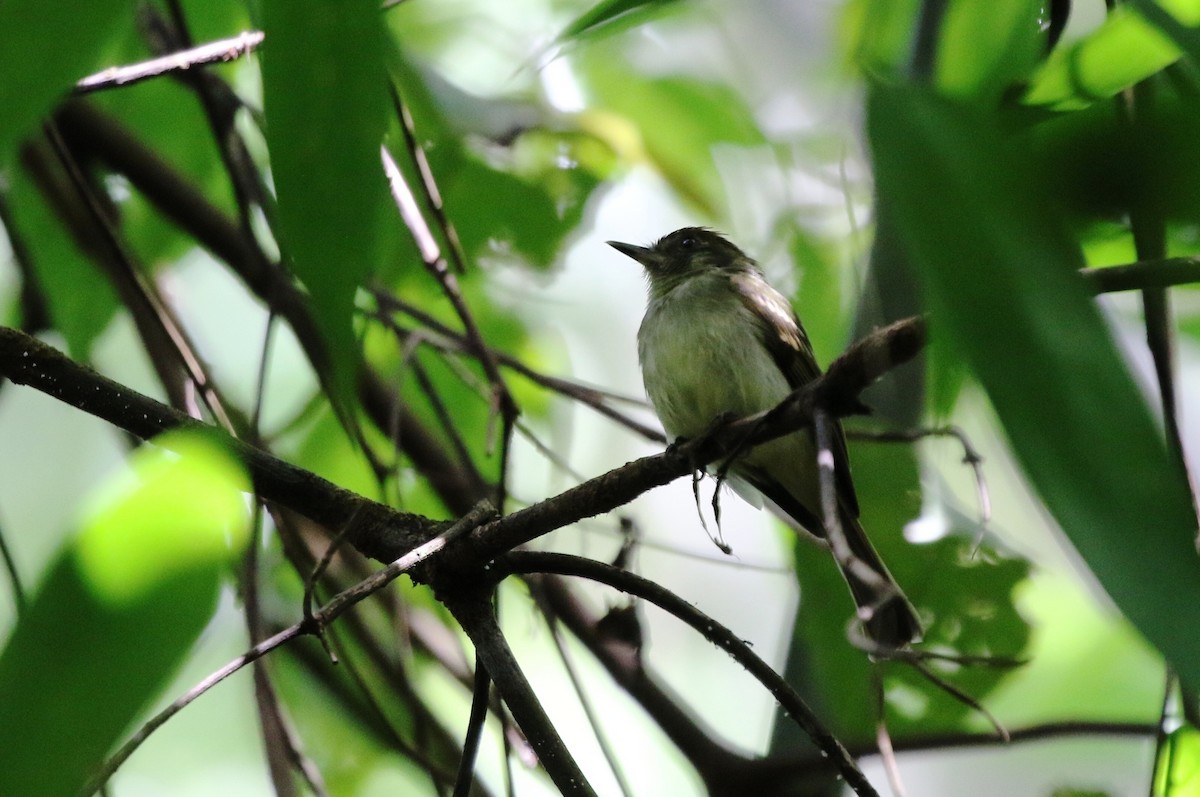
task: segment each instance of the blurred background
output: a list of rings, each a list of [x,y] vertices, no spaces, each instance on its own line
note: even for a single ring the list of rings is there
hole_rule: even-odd
[[[610,562],[629,544],[625,564],[727,625],[803,694],[884,795],[892,788],[877,750],[877,722],[885,722],[907,794],[1127,795],[1200,793],[1190,695],[1163,661],[1181,659],[1154,634],[1173,627],[1193,629],[1192,584],[1153,583],[1131,564],[1128,591],[1112,584],[1131,551],[1180,561],[1195,532],[1164,430],[1195,458],[1200,305],[1191,286],[1172,289],[1167,307],[1137,290],[1103,295],[1094,329],[1043,310],[1093,306],[1039,273],[1193,257],[1199,243],[1193,176],[1197,73],[1182,30],[1200,20],[1193,3],[1168,6],[1175,29],[1139,4],[1001,2],[986,10],[966,2],[653,2],[400,0],[375,13],[379,46],[333,38],[292,86],[270,69],[293,66],[280,41],[306,41],[269,2],[114,3],[108,31],[75,58],[76,76],[264,28],[267,42],[232,62],[199,67],[227,89],[168,76],[63,101],[55,134],[87,173],[146,284],[171,309],[227,402],[273,452],[344,487],[436,519],[461,514],[378,418],[355,440],[332,407],[356,352],[437,440],[489,483],[504,478],[511,512],[662,447],[661,443],[510,367],[502,371],[521,415],[502,464],[486,375],[458,333],[461,323],[380,179],[329,147],[360,121],[356,95],[379,87],[320,83],[359,56],[386,64],[396,98],[378,97],[383,141],[419,195],[421,178],[396,111],[403,103],[464,254],[460,289],[487,345],[545,376],[568,380],[628,418],[658,428],[642,392],[635,341],[646,289],[638,266],[603,244],[612,239],[646,245],[680,226],[711,225],[752,255],[797,308],[823,366],[875,325],[931,311],[931,350],[865,394],[874,415],[846,421],[864,525],[929,626],[923,650],[1010,662],[928,665],[970,700],[949,693],[904,662],[872,662],[845,639],[852,606],[826,553],[726,492],[719,525],[709,505],[714,483],[679,481],[532,544]],[[344,663],[334,667],[312,639],[272,653],[266,669],[287,723],[332,795],[449,794],[417,753],[435,737],[460,745],[470,706],[471,645],[430,592],[404,580],[329,634]],[[177,398],[136,309],[73,219],[54,151],[29,122],[7,152],[0,251],[0,315],[121,383],[167,402]],[[498,591],[502,627],[548,712],[599,794],[706,794],[705,781],[648,712],[555,620],[534,587],[510,578]],[[24,387],[0,388],[0,531],[26,594],[32,597],[87,520],[90,495],[124,466],[133,440],[112,426]],[[644,664],[705,735],[740,756],[781,762],[780,793],[839,793],[840,784],[816,776],[815,750],[743,668],[672,616],[639,604]],[[110,795],[305,794],[308,787],[267,765],[261,691],[246,668],[160,728],[111,779]],[[189,185],[272,263],[283,253],[311,303],[336,365],[314,365],[302,332],[139,176],[131,140]],[[229,565],[212,615],[140,711],[148,716],[249,647],[246,569]],[[299,619],[306,568],[328,545],[327,531],[278,528],[268,517],[254,543],[258,621],[268,634]],[[476,772],[482,793],[556,794],[493,715],[486,727]],[[1130,396],[1066,376],[1063,399],[1031,382],[1056,357],[1134,376]],[[1098,528],[1065,495],[1085,476],[1095,489],[1089,512],[1105,513],[1109,502],[1162,508],[1137,527]],[[954,435],[881,443],[869,434],[954,426],[982,459],[982,485]],[[1161,373],[1145,341],[1166,329],[1177,409],[1161,409]],[[372,567],[344,551],[317,594],[327,597]],[[596,617],[630,600],[596,584],[571,584]],[[1113,449],[1103,429],[1155,431],[1146,449]],[[17,600],[0,588],[0,638],[19,628]],[[954,279],[974,281],[995,306],[956,300]],[[1033,264],[1024,258],[1052,236],[1068,253]],[[941,242],[963,276],[941,276],[930,248]],[[1047,476],[1049,458],[1029,438],[1079,463]],[[421,208],[450,261],[455,247],[426,204]],[[1024,392],[1023,408],[1003,396],[1004,367]],[[86,659],[100,689],[116,674]],[[310,3],[306,26],[338,12]],[[1096,439],[1074,433],[1098,416]],[[295,132],[295,120],[311,120],[308,142]],[[260,197],[236,175],[258,175]],[[323,227],[353,214],[355,229]],[[969,337],[982,316],[993,334]],[[305,224],[325,249],[301,241]]]

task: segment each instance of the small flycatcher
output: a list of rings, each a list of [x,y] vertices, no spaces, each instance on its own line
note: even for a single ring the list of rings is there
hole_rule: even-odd
[[[774,407],[791,392],[821,375],[808,338],[788,300],[767,283],[756,262],[719,234],[701,227],[680,228],[648,247],[610,241],[609,245],[643,265],[649,284],[648,306],[638,333],[638,350],[645,388],[669,438],[693,438],[702,435],[722,416],[745,417]],[[827,536],[822,518],[815,440],[811,430],[804,429],[745,451],[730,465],[730,487],[758,507],[764,498],[787,517],[819,539]],[[858,505],[850,474],[844,436],[839,425],[833,448],[841,525],[854,557],[878,577],[867,582],[848,567],[841,566],[868,636],[882,647],[899,648],[919,638],[922,632],[917,615],[870,542],[858,520]]]

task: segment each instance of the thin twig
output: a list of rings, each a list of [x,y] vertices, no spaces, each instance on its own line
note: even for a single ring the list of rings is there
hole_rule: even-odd
[[[474,766],[477,757],[487,715],[492,682],[487,670],[479,659],[477,654],[475,669],[475,681],[467,729],[464,739],[463,749],[452,797],[467,797],[473,782]]]
[[[975,698],[955,686],[933,672],[923,662],[912,659],[911,663],[914,669],[931,683],[965,705],[973,709],[986,719],[994,728],[999,739],[1005,742],[1012,740],[1009,732],[989,710]]]
[[[882,680],[879,673],[879,669],[876,667],[872,669],[871,679],[876,713],[876,742],[886,775],[893,793],[894,797],[906,797],[906,793],[901,776],[891,736],[886,724],[885,704]]]
[[[433,411],[438,423],[451,442],[453,448],[460,461],[470,467],[474,467],[474,462],[469,449],[461,433],[454,423],[454,417],[442,399],[424,367],[415,356],[415,349],[409,363],[409,367],[416,378],[417,384]]]
[[[312,608],[317,585],[331,563],[333,558],[346,540],[354,526],[357,510],[349,520],[343,525],[331,539],[314,567],[305,580],[305,586],[302,602],[302,615],[306,621],[312,622],[314,618]],[[332,663],[337,664],[337,658],[324,636],[323,631],[318,624],[316,633],[322,645],[330,657]]]
[[[371,687],[352,657],[344,649],[339,657],[339,668],[346,671],[357,688],[377,725],[385,729],[385,743],[391,743],[399,753],[415,762],[425,771],[436,794],[443,795],[454,781],[454,772],[438,765],[428,753],[430,731],[434,729],[443,750],[458,755],[458,743],[438,726],[428,707],[421,702],[407,677],[401,673],[397,690],[402,700],[406,701],[414,726],[415,740],[411,743],[404,739],[393,723],[392,719],[372,692]],[[355,622],[356,614],[350,613],[335,627],[340,633],[348,624],[360,643],[369,640],[369,653],[376,666],[393,682],[390,657],[379,649],[360,622]],[[328,662],[312,655],[309,660],[314,669]],[[341,646],[337,641],[338,633],[333,633],[334,644]],[[324,673],[330,668],[322,667]]]
[[[264,34],[260,31],[246,31],[236,36],[211,42],[164,56],[125,66],[110,67],[80,80],[75,84],[75,94],[82,94],[130,85],[146,80],[179,71],[184,71],[207,64],[233,61],[250,53],[264,41]]]
[[[417,206],[416,199],[387,148],[381,146],[381,156],[393,198],[407,227],[414,238],[427,268],[440,285],[463,325],[464,331],[473,351],[478,357],[493,391],[494,410],[499,413],[503,425],[500,456],[501,466],[498,506],[503,509],[508,440],[511,434],[511,421],[518,413],[518,408],[499,370],[492,352],[485,344],[481,333],[463,297],[456,278],[449,270],[436,239]]]
[[[885,597],[894,593],[894,588],[876,571],[854,554],[842,525],[833,444],[836,433],[836,422],[824,408],[816,407],[813,412],[813,424],[817,453],[817,462],[823,522],[826,538],[837,562],[849,573],[874,593]],[[863,615],[874,607],[859,607],[858,616],[865,624],[871,617]]]
[[[456,279],[449,271],[436,239],[421,213],[414,196],[401,171],[386,148],[381,148],[381,155],[391,191],[402,218],[417,244],[424,263],[439,283],[463,325],[465,333],[474,353],[478,356],[488,378],[498,389],[502,389],[505,383],[499,372],[494,355],[484,342],[481,333],[465,303]],[[509,408],[515,411],[515,403]],[[511,404],[511,396],[506,400]]]
[[[919,5],[916,34],[914,37],[909,69],[911,77],[918,83],[928,83],[932,80],[936,66],[943,22],[949,7],[949,0],[923,0]]]
[[[1191,505],[1194,522],[1196,518],[1195,484],[1184,454],[1178,418],[1174,328],[1169,293],[1165,287],[1154,286],[1141,289],[1147,348],[1151,355],[1159,390],[1167,448],[1179,469],[1191,487]],[[1139,202],[1129,209],[1129,224],[1139,261],[1164,259],[1167,252],[1167,221],[1161,211],[1151,203]],[[1115,99],[1124,124],[1133,134],[1144,136],[1150,133],[1157,100],[1155,75],[1138,82],[1130,92],[1119,94]]]
[[[605,759],[623,797],[633,797],[633,792],[625,777],[615,753],[601,724],[600,719],[579,675],[560,632],[558,624],[552,611],[543,604],[542,612],[558,655],[598,745]]]
[[[299,624],[295,624],[265,640],[211,674],[144,724],[114,755],[109,758],[83,789],[83,794],[91,794],[100,788],[141,745],[150,735],[193,701],[239,670],[279,647],[309,632]]]
[[[584,402],[610,400],[640,407],[649,407],[648,402],[643,398],[638,398],[593,385],[586,384],[556,376],[544,374],[531,368],[518,359],[502,351],[488,347],[498,363],[513,370],[535,383]],[[371,289],[381,311],[398,312],[408,316],[455,344],[455,350],[471,354],[466,337],[437,320],[434,316],[407,302],[385,289],[378,287]],[[665,438],[660,433],[656,433],[659,440],[665,442]]]
[[[446,213],[440,191],[424,150],[417,139],[414,123],[409,111],[394,83],[389,83],[390,91],[411,160],[416,166],[420,176],[425,200],[443,234],[457,273],[462,275],[466,270],[466,258],[456,229]]]
[[[1157,797],[1159,792],[1156,786],[1158,771],[1167,772],[1167,783],[1163,793],[1170,796],[1171,755],[1173,750],[1169,725],[1172,700],[1178,686],[1178,681],[1172,669],[1168,666],[1164,674],[1164,689],[1155,739],[1149,786],[1147,791],[1148,797]]]
[[[129,311],[153,327],[148,333],[162,339],[195,387],[208,410],[231,435],[237,436],[234,425],[216,388],[208,378],[198,353],[174,315],[134,265],[133,257],[99,200],[55,124],[48,122],[44,129],[51,146],[106,247],[111,261],[120,271],[112,276],[125,288],[124,293],[133,300]],[[164,386],[171,392],[171,380],[164,377]]]
[[[1200,257],[1175,257],[1170,258],[1143,260],[1128,264],[1081,269],[1080,274],[1091,289],[1098,294],[1200,283]]]
[[[2,527],[0,527],[0,558],[3,562],[8,578],[13,596],[15,611],[19,620],[26,607],[26,598],[21,579]]]
[[[963,451],[962,462],[971,467],[976,485],[976,491],[980,514],[980,526],[988,526],[992,517],[992,509],[989,491],[983,466],[984,458],[973,445],[965,431],[955,425],[896,431],[877,431],[847,430],[846,435],[852,439],[867,440],[878,442],[913,442],[929,437],[954,437],[959,443]]]
[[[538,384],[591,407],[650,439],[665,443],[665,435],[614,410],[603,402],[605,398],[636,402],[635,400],[564,380],[539,374],[513,358],[500,352],[495,352],[496,360],[503,366],[510,367]],[[412,349],[419,345],[428,345],[444,355],[468,352],[463,338],[441,327],[434,330],[437,335],[450,337],[454,344],[433,339],[424,332],[405,329],[383,311],[370,315],[404,342],[402,361],[408,362]],[[515,418],[513,430],[522,434],[552,463],[581,482],[584,477],[572,469],[564,459],[538,439],[530,427]],[[486,391],[480,389],[480,384],[471,371],[448,356],[444,361],[462,381],[482,396],[486,396]],[[441,420],[443,427],[451,437],[451,442],[462,457],[469,457],[459,435],[446,420]],[[422,384],[427,396],[431,393]]]
[[[331,599],[314,617],[320,623],[326,623],[340,615],[343,611],[379,589],[421,562],[436,554],[456,539],[468,533],[497,513],[489,501],[483,499],[467,514],[441,533],[362,581]]]

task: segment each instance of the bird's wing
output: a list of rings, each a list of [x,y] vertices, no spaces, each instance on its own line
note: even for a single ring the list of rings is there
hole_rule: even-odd
[[[731,283],[736,293],[756,321],[762,341],[794,391],[821,375],[821,371],[808,337],[793,308],[786,298],[767,283],[761,275],[751,270],[732,275]],[[849,460],[844,433],[839,422],[836,427],[833,444],[836,478],[843,506],[856,518],[860,512],[849,468]]]

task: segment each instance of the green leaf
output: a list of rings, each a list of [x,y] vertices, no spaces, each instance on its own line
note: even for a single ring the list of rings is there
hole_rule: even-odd
[[[42,3],[35,0],[8,0],[0,5],[0,26],[4,39],[0,54],[0,135],[0,164],[8,162],[21,138],[70,90],[74,83],[95,68],[105,48],[119,31],[133,25],[133,3],[128,0],[97,0],[85,3]]]
[[[456,163],[439,171],[447,211],[453,216],[464,249],[469,256],[515,256],[536,267],[547,267],[555,262],[562,243],[581,221],[587,200],[610,168],[611,152],[600,140],[583,134],[531,130],[521,135],[504,152],[493,152],[487,163],[473,153],[463,153]],[[443,157],[438,164],[448,164]]]
[[[558,42],[583,39],[601,32],[612,32],[617,28],[625,28],[637,25],[658,14],[664,7],[674,4],[678,0],[604,0],[576,18],[564,28],[557,38]]]
[[[919,0],[850,0],[845,6],[841,26],[844,48],[867,74],[899,71],[910,56],[914,26],[920,6]]]
[[[1029,104],[1055,106],[1061,108],[1082,107],[1098,100],[1104,100],[1171,65],[1181,54],[1179,47],[1168,35],[1127,6],[1118,4],[1099,28],[1072,44],[1056,48],[1034,77],[1023,99]]]
[[[336,380],[344,399],[349,395],[359,356],[351,322],[357,286],[381,261],[382,224],[396,223],[394,208],[389,211],[380,154],[389,114],[382,22],[377,5],[365,0],[332,4],[313,0],[264,0],[263,82],[268,144],[277,195],[281,242],[297,274],[308,289],[316,315],[326,333]]]
[[[104,486],[77,542],[54,562],[0,656],[0,717],[0,749],[4,752],[0,775],[0,794],[75,797],[132,721],[149,705],[166,683],[209,620],[215,608],[221,574],[246,542],[248,527],[244,494],[249,482],[238,464],[215,444],[193,434],[171,433],[158,439],[170,452],[149,445],[133,455],[131,472]]]
[[[984,4],[972,0],[956,0],[948,7],[939,36],[935,83],[949,94],[996,99],[1016,80],[1024,78],[1039,60],[1045,45],[1038,19],[1044,0],[993,0]]]
[[[1200,574],[1194,542],[1196,525],[1186,481],[1168,456],[1162,435],[1126,367],[1092,298],[1075,272],[1082,260],[1033,173],[1027,145],[1001,137],[997,120],[939,100],[912,87],[877,87],[870,96],[868,129],[876,163],[878,190],[892,197],[899,234],[921,270],[935,335],[950,337],[988,393],[1023,469],[1113,601],[1190,684],[1200,683],[1200,638],[1192,632],[1200,620]]]
[[[1171,733],[1166,740],[1156,765],[1154,794],[1175,797],[1195,797],[1200,794],[1200,730],[1189,726],[1183,726]]]
[[[1068,213],[1088,221],[1113,221],[1141,213],[1183,222],[1190,228],[1200,211],[1200,156],[1194,143],[1200,135],[1200,106],[1159,91],[1160,97],[1131,124],[1114,112],[1111,104],[1100,104],[1086,109],[1058,115],[1036,126],[1029,139],[1048,192]],[[1127,224],[1118,225],[1128,243]],[[1132,257],[1105,263],[1133,261]]]
[[[216,443],[195,433],[175,432],[157,437],[152,445],[138,450],[132,457],[129,470],[116,475],[94,493],[86,510],[87,518],[75,547],[79,568],[100,595],[120,603],[134,600],[172,572],[187,570],[203,562],[224,562],[231,546],[236,550],[244,546],[248,532],[248,513],[244,498],[251,486],[240,464]]]
[[[1196,27],[1200,22],[1200,7],[1190,0],[1164,0],[1157,2],[1150,0],[1132,0],[1131,5],[1149,22],[1157,27],[1174,41],[1195,62],[1200,63],[1200,30]]]

